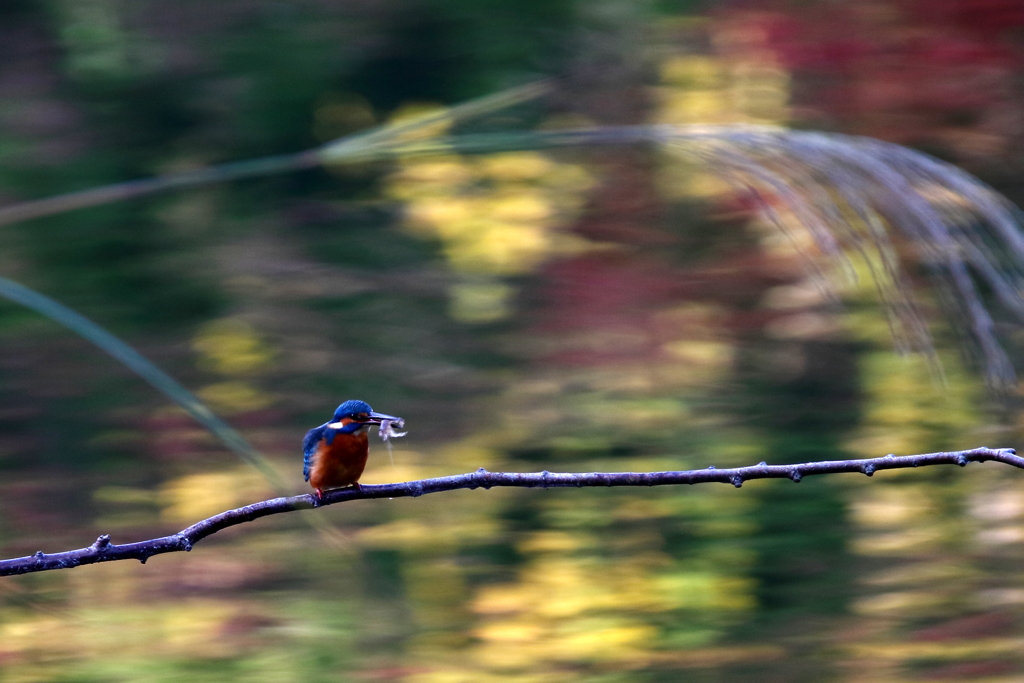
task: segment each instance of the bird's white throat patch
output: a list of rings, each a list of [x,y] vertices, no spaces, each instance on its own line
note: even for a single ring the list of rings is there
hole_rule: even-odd
[[[366,433],[373,424],[368,423],[358,425],[350,434],[361,434]],[[328,423],[327,427],[332,429],[339,430],[345,427],[353,425],[350,423],[347,425],[340,421],[336,422]]]

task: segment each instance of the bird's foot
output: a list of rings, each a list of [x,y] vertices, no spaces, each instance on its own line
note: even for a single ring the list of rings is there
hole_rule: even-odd
[[[316,488],[313,495],[314,501],[314,506],[318,507],[322,504],[324,493],[322,489]]]

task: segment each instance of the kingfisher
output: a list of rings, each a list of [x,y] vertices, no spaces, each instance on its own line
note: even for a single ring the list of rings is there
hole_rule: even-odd
[[[368,433],[371,426],[378,426],[380,436],[385,440],[391,437],[403,436],[405,433],[395,432],[391,425],[403,426],[404,422],[402,418],[375,412],[365,401],[349,400],[341,404],[334,413],[332,420],[309,431],[303,441],[304,463],[303,471],[305,479],[314,489],[318,499],[323,499],[323,490],[351,486],[358,488],[358,481],[364,470],[368,456]]]

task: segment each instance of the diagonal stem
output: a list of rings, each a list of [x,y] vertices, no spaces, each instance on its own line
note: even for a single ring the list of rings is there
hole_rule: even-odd
[[[550,81],[538,81],[395,123],[384,124],[328,143],[320,147],[299,152],[227,163],[201,169],[118,183],[0,207],[0,226],[32,219],[167,191],[302,170],[333,163],[350,163],[391,155],[385,152],[377,152],[378,148],[388,148],[416,139],[417,135],[428,134],[434,128],[477,117],[540,97],[551,90]]]

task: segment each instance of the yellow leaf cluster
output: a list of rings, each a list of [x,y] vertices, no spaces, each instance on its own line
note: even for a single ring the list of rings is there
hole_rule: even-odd
[[[415,235],[437,239],[449,268],[467,279],[452,288],[452,317],[465,322],[487,322],[505,317],[511,312],[509,302],[514,290],[496,279],[533,272],[543,261],[566,252],[576,253],[590,246],[582,238],[561,234],[558,229],[576,216],[593,181],[581,166],[557,162],[535,152],[499,153],[476,159],[460,156],[404,159],[389,180],[387,193],[405,203],[406,228]]]

